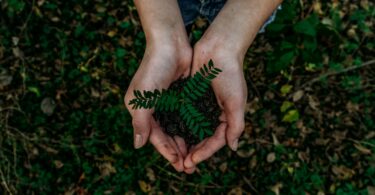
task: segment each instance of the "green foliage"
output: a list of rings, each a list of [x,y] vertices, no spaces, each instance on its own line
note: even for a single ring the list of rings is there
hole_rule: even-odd
[[[154,108],[158,111],[166,111],[170,112],[178,110],[181,117],[185,122],[186,126],[201,139],[211,131],[207,130],[212,126],[203,114],[198,111],[193,105],[192,101],[199,101],[199,98],[205,94],[209,88],[212,80],[221,72],[221,69],[215,68],[212,60],[210,60],[208,65],[203,65],[197,73],[187,80],[186,85],[181,89],[182,93],[178,93],[177,91],[169,89],[162,89],[162,91],[156,89],[153,91],[144,91],[134,90],[134,99],[130,100],[129,105],[132,105],[132,109],[139,109],[141,108],[150,109]]]

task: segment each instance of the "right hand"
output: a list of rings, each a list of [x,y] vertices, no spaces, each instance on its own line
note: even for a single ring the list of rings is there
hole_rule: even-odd
[[[145,145],[149,140],[160,154],[166,158],[177,171],[184,171],[183,161],[187,153],[187,147],[182,137],[171,137],[165,133],[152,116],[154,110],[148,109],[132,109],[132,106],[129,106],[129,101],[134,98],[133,90],[142,90],[167,89],[172,82],[182,77],[187,77],[190,72],[190,68],[192,57],[192,49],[188,43],[183,46],[176,44],[169,44],[166,42],[161,42],[158,44],[154,43],[147,45],[147,47],[143,59],[128,88],[124,100],[126,106],[132,117],[132,123],[134,130],[134,147],[137,149]]]

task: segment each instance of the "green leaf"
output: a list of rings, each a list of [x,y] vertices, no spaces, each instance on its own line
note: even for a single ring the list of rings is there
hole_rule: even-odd
[[[209,71],[206,65],[203,66],[205,73],[206,73],[210,72]]]
[[[270,60],[267,64],[267,71],[272,72],[278,72],[278,71],[286,69],[291,63],[294,58],[296,53],[295,54],[294,50],[290,50],[290,51],[285,52],[280,55],[276,56],[273,56],[274,59]]]
[[[205,127],[209,127],[211,124],[208,122],[204,122],[200,124],[202,125],[200,126]]]
[[[199,130],[199,126],[195,126],[192,130],[193,133],[196,134],[197,134],[198,130]]]
[[[297,121],[299,118],[299,114],[298,110],[294,110],[296,109],[288,111],[286,115],[285,114],[282,120],[284,122],[292,123]]]
[[[202,140],[203,140],[204,136],[204,131],[202,128],[199,132],[199,139]]]
[[[125,49],[121,48],[117,48],[115,52],[115,54],[117,58],[121,58],[126,57],[124,56],[128,53],[127,52]]]
[[[284,97],[286,95],[289,93],[290,93],[290,92],[293,87],[293,86],[286,84],[287,85],[283,85],[280,90],[280,91]]]
[[[209,65],[209,69],[210,68],[214,67],[214,64],[212,59],[210,59],[208,65]]]
[[[291,107],[293,106],[293,103],[288,101],[284,101],[280,109],[281,112],[285,112],[286,111]]]
[[[312,15],[304,20],[301,21],[294,25],[294,31],[298,33],[304,34],[306,35],[315,37],[317,33],[316,28],[319,23],[319,18],[314,14],[312,14]]]
[[[28,91],[33,92],[35,94],[36,94],[37,97],[40,97],[41,95],[40,90],[36,87],[30,86],[29,88],[28,86]]]

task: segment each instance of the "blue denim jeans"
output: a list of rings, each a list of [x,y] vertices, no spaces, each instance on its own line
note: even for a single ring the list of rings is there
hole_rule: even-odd
[[[206,18],[211,22],[212,22],[219,12],[222,9],[226,2],[226,0],[178,0],[179,5],[184,22],[186,26],[191,25],[198,16],[201,16]],[[268,20],[265,23],[259,32],[264,32],[265,27],[272,22],[275,18],[277,10],[275,10]],[[282,9],[280,5],[278,9]]]

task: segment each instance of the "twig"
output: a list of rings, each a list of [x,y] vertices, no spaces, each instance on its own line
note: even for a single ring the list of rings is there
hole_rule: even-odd
[[[353,142],[357,144],[361,144],[370,146],[371,147],[375,148],[375,145],[369,142],[361,141],[356,140],[351,138],[346,138],[346,140]]]
[[[322,79],[327,77],[336,75],[351,71],[357,69],[362,68],[366,66],[373,65],[375,64],[375,60],[371,60],[357,66],[351,66],[342,70],[338,71],[330,71],[309,81],[305,83],[296,89],[295,91],[297,91],[321,80]]]
[[[31,17],[33,12],[33,9],[35,5],[35,0],[32,1],[31,9],[23,25],[22,25],[20,34],[22,34],[26,28]]]
[[[244,176],[242,176],[245,182],[252,190],[258,194],[259,193],[255,187],[251,184],[251,181]]]
[[[8,192],[9,194],[13,194],[8,185],[5,179],[4,174],[0,168],[0,174],[2,182],[1,183]]]

